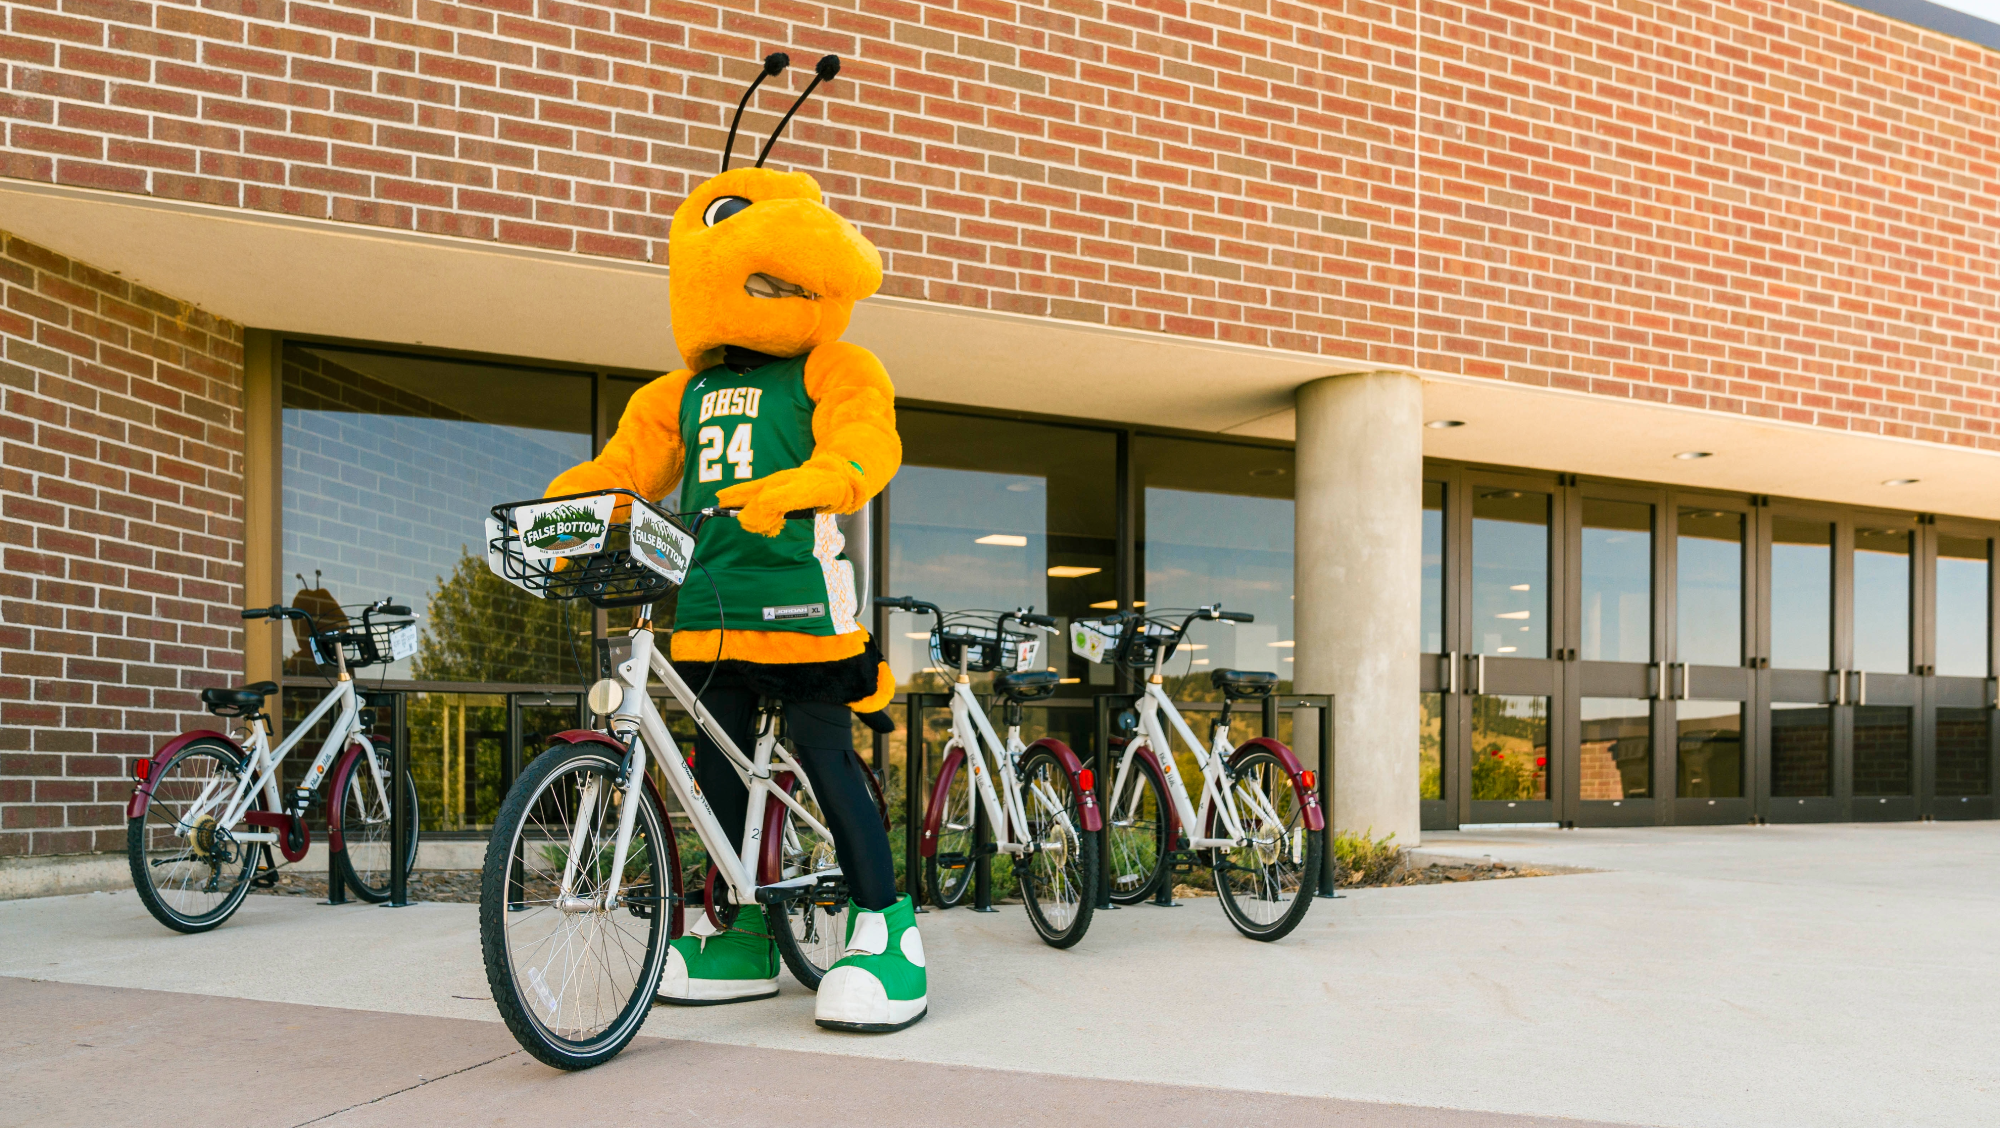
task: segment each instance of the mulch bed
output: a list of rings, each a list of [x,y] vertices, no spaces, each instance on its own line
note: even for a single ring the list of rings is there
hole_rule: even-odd
[[[409,880],[409,896],[412,901],[458,903],[479,903],[481,873],[477,870],[415,871]],[[322,871],[303,871],[288,868],[279,870],[277,884],[269,889],[253,888],[253,892],[271,895],[303,897],[324,901],[327,889],[326,874]],[[350,889],[349,901],[359,901]]]

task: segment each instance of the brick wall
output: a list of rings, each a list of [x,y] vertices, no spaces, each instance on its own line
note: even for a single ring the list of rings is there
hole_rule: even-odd
[[[0,671],[0,856],[122,850],[132,760],[149,755],[165,733],[210,726],[193,691],[240,676],[243,543],[241,330],[202,311],[1,233],[0,386],[6,408],[0,419]]]
[[[335,0],[200,0],[13,0],[0,48],[8,64],[0,174],[608,256],[660,257],[669,214],[691,182],[713,172],[729,108],[766,50],[847,58],[842,78],[804,110],[775,160],[809,169],[886,252],[890,294],[1231,341],[2000,450],[2000,224],[2000,54],[1823,0],[1644,3],[1582,0],[1128,2],[681,0]],[[803,66],[760,98],[759,138],[806,77]]]

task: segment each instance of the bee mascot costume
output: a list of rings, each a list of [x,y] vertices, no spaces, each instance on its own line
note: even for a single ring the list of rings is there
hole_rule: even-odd
[[[686,367],[653,380],[635,393],[600,456],[555,478],[548,497],[622,487],[659,500],[679,482],[678,511],[740,506],[740,516],[702,524],[695,556],[717,589],[684,588],[670,645],[671,660],[691,685],[709,684],[702,700],[742,749],[751,747],[759,695],[783,700],[788,731],[826,817],[852,898],[845,952],[818,989],[815,1020],[823,1027],[869,1031],[898,1030],[924,1017],[927,1001],[925,962],[910,897],[896,895],[889,842],[851,738],[851,713],[880,710],[893,692],[893,680],[857,614],[855,580],[834,515],[855,512],[884,489],[901,464],[892,385],[880,361],[861,346],[840,341],[856,302],[875,293],[883,279],[880,255],[853,225],[826,206],[812,176],[761,167],[780,133],[813,89],[839,72],[839,59],[828,56],[760,152],[755,167],[728,169],[742,110],[763,79],[783,72],[790,60],[774,53],[738,104],[719,175],[696,188],[674,213],[669,236],[671,321]],[[775,996],[779,961],[762,905],[743,905],[729,931],[674,940],[660,991],[663,1002],[702,1006]],[[740,837],[747,789],[725,758],[704,735],[697,738],[696,778],[725,829]]]

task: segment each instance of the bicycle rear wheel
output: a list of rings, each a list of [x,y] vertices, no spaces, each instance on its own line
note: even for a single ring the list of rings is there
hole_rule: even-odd
[[[366,755],[356,755],[345,764],[346,781],[336,780],[330,794],[342,795],[340,818],[344,848],[336,857],[343,881],[360,899],[378,904],[388,899],[391,892],[391,834],[389,773],[393,760],[385,766],[380,781],[370,768]],[[404,789],[407,850],[406,876],[414,870],[419,844],[419,808],[414,779],[406,772]]]
[[[480,911],[482,945],[490,989],[503,1019],[524,1050],[548,1065],[574,1071],[599,1064],[620,1052],[645,1022],[665,963],[673,894],[679,892],[665,844],[666,828],[660,810],[640,785],[628,796],[614,785],[623,759],[615,750],[594,743],[555,746],[532,761],[501,806],[485,858]],[[616,835],[624,802],[639,802],[615,901],[606,902]],[[567,896],[561,888],[566,870],[571,876]]]
[[[1262,941],[1275,941],[1296,928],[1311,905],[1320,864],[1322,836],[1305,827],[1305,807],[1294,780],[1274,755],[1259,748],[1232,760],[1233,780],[1230,786],[1248,845],[1210,852],[1219,899],[1231,923],[1245,936]],[[1210,815],[1210,835],[1223,836],[1218,816]]]
[[[844,880],[827,889],[812,887],[799,896],[767,907],[767,916],[779,953],[789,971],[802,986],[816,991],[827,972],[844,954],[850,904]],[[765,877],[767,883],[838,870],[833,840],[815,833],[792,809],[773,798],[769,802],[783,809],[779,822],[777,873]],[[823,824],[824,818],[810,792],[794,783],[790,792]]]
[[[240,907],[263,855],[263,843],[239,843],[217,821],[216,812],[227,804],[237,785],[241,759],[236,750],[223,740],[203,738],[191,742],[155,771],[151,798],[144,815],[128,820],[128,859],[136,892],[148,911],[166,927],[184,933],[205,932],[223,923]]]
[[[1083,832],[1082,799],[1073,779],[1054,753],[1045,748],[1032,751],[1022,764],[1022,803],[1028,823],[1021,836],[1031,851],[1015,861],[1029,921],[1045,942],[1060,949],[1075,945],[1087,931],[1094,909],[1098,865],[1096,836]]]
[[[973,861],[975,846],[975,805],[977,801],[971,772],[966,769],[965,757],[946,754],[933,802],[939,808],[934,817],[927,811],[925,826],[936,825],[936,837],[933,855],[926,859],[926,878],[932,901],[937,908],[948,909],[962,903],[970,888],[975,871]]]
[[[1166,877],[1172,844],[1169,840],[1168,802],[1163,782],[1157,771],[1146,759],[1135,755],[1126,777],[1104,812],[1106,848],[1110,855],[1108,899],[1117,905],[1135,905],[1151,897]]]

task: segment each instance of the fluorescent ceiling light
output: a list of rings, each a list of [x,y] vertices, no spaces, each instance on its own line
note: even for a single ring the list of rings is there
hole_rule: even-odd
[[[1206,644],[1196,644],[1184,643],[1178,648],[1193,651],[1204,650],[1208,648]]]
[[[1049,567],[1046,572],[1048,576],[1058,578],[1076,578],[1096,574],[1103,570],[1099,567],[1058,565]]]
[[[905,632],[905,637],[911,639],[928,639],[930,636],[930,632],[926,631],[924,632]]]
[[[1519,584],[1515,585],[1511,585],[1509,590],[1518,591],[1527,591],[1531,590],[1531,585],[1527,584]]]
[[[1062,684],[1066,685],[1071,684],[1077,684],[1082,680],[1079,678],[1060,678],[1058,684]]]
[[[1498,653],[1515,653],[1518,648],[1509,646],[1511,647],[1502,647],[1498,648]]]
[[[1025,547],[1028,542],[1027,536],[1008,534],[1000,534],[996,533],[978,538],[975,543],[986,545],[1018,547]]]
[[[1118,610],[1118,604],[1116,600],[1104,600],[1087,605],[1092,609],[1109,610]],[[1134,608],[1143,608],[1147,606],[1146,601],[1135,601]]]
[[[1284,640],[1268,643],[1267,645],[1278,648],[1291,648],[1295,646],[1295,640]]]
[[[1524,610],[1515,612],[1501,613],[1497,614],[1495,618],[1513,620],[1521,620],[1531,618],[1531,611]]]
[[[1210,664],[1208,659],[1192,659],[1190,664],[1197,665],[1205,665]]]

